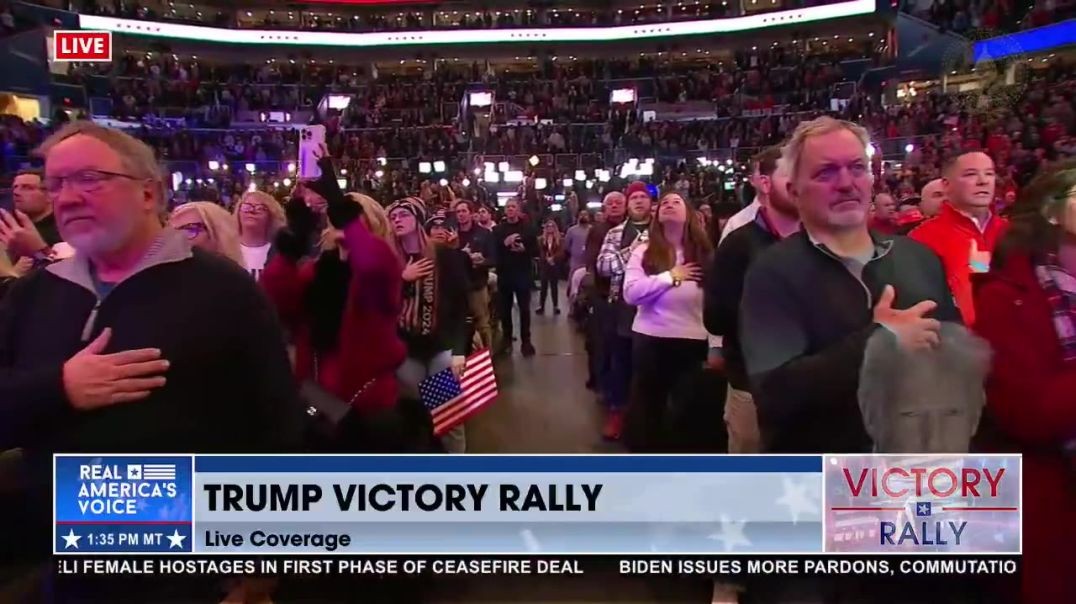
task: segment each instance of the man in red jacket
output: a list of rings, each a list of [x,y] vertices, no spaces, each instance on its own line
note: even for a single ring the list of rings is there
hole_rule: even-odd
[[[973,151],[956,156],[944,169],[944,179],[947,191],[948,202],[937,216],[927,221],[909,233],[910,237],[928,246],[941,258],[949,284],[966,325],[973,325],[975,317],[972,293],[971,274],[989,272],[991,253],[1008,223],[1002,217],[993,215],[991,209],[995,191],[995,169],[993,160],[985,153]]]

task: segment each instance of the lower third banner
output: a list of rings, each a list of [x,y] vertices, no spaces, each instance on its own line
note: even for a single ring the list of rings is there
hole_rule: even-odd
[[[950,495],[947,472],[932,473],[917,497],[896,503],[868,498],[876,486],[901,497],[900,470],[919,473],[916,458],[867,456],[871,461],[825,456],[562,455],[368,456],[60,456],[56,457],[54,550],[59,554],[123,553],[225,555],[523,555],[822,554],[830,551],[892,553],[1019,553],[1019,509],[1019,456],[1005,457],[1006,471],[998,475],[999,457],[969,456],[934,461],[957,470],[958,490],[973,482],[995,488],[957,504]],[[924,503],[937,501],[938,518],[918,516],[912,503]],[[854,517],[862,530],[848,527],[849,512],[839,508],[867,508],[867,517]],[[1007,508],[1002,518],[966,509],[979,507]],[[857,538],[869,543],[863,547],[851,547]],[[878,467],[899,471],[879,475]]]

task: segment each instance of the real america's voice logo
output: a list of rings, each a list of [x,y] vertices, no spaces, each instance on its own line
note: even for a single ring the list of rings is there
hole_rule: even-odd
[[[1021,458],[1017,455],[955,455],[933,456],[879,455],[826,456],[824,469],[825,491],[825,551],[830,552],[895,553],[977,553],[1011,554],[1020,553]]]

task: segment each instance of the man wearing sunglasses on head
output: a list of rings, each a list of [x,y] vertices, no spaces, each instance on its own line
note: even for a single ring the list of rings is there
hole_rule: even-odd
[[[162,453],[281,452],[300,448],[303,416],[276,313],[253,280],[233,261],[192,246],[184,234],[162,225],[158,215],[164,203],[165,186],[151,148],[123,132],[83,121],[68,124],[47,139],[39,150],[45,159],[45,189],[51,199],[61,235],[75,250],[75,255],[19,279],[0,303],[0,450],[22,447],[29,486],[12,498],[0,494],[0,550],[25,557],[47,554],[51,481],[52,454],[59,452]],[[100,597],[99,589],[130,594],[110,576],[108,584],[57,585],[62,600]],[[200,585],[144,586],[155,591],[135,597],[146,602],[187,587],[213,592],[216,586],[203,580]],[[198,592],[181,596],[194,601],[212,595]]]

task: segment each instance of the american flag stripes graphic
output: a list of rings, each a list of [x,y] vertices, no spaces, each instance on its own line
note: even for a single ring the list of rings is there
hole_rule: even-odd
[[[423,404],[430,412],[433,420],[435,436],[441,436],[489,404],[496,398],[498,391],[490,350],[484,349],[473,354],[466,359],[462,380],[458,380],[450,368],[429,376],[420,383],[419,390]]]

